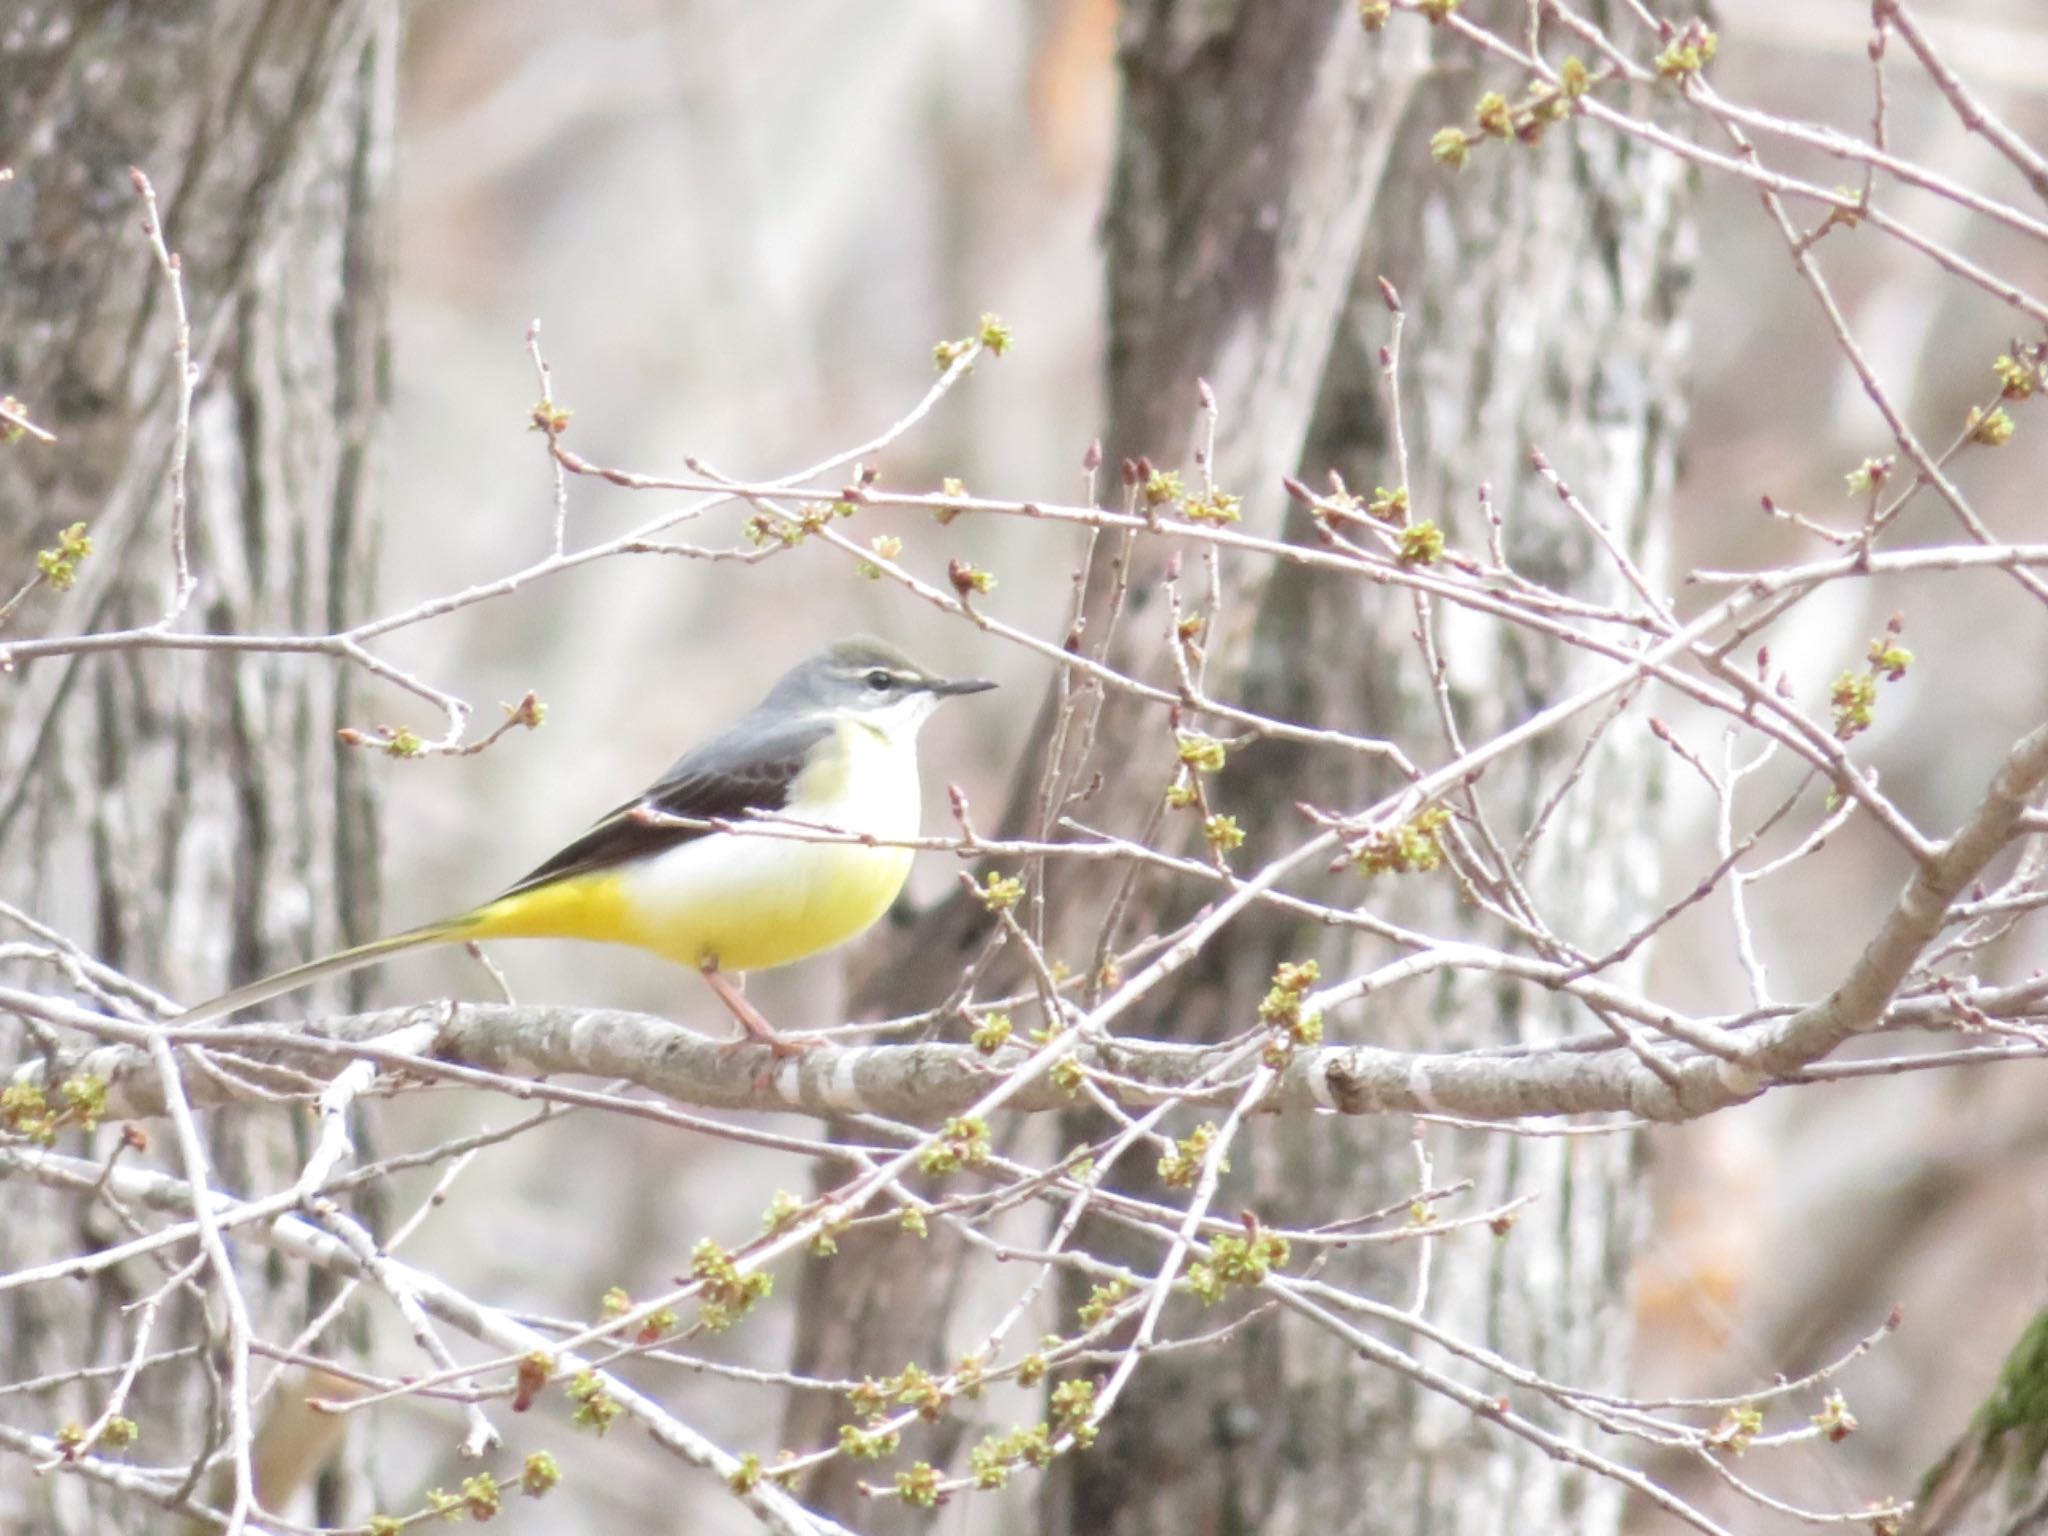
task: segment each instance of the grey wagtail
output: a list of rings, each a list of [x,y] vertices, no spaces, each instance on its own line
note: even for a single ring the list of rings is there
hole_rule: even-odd
[[[662,777],[493,899],[465,912],[288,969],[198,1005],[173,1022],[198,1025],[407,949],[484,939],[562,937],[634,945],[698,969],[748,1033],[782,1053],[799,1047],[773,1030],[727,975],[791,963],[842,944],[865,930],[890,907],[908,875],[912,849],[829,838],[833,832],[898,842],[918,835],[921,807],[915,738],[942,699],[995,687],[988,681],[937,677],[882,641],[859,636],[836,643],[787,672],[751,712],[680,758]],[[733,824],[766,814],[804,825],[755,833],[678,824],[679,820]]]

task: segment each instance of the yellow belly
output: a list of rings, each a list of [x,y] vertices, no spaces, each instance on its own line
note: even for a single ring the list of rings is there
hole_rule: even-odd
[[[562,937],[633,945],[689,966],[748,972],[783,965],[830,949],[858,935],[885,913],[904,885],[913,856],[911,849],[809,841],[788,835],[712,833],[612,870],[578,876],[492,902],[465,918],[463,937]],[[844,723],[831,741],[818,748],[795,786],[788,814],[807,822],[898,839],[915,836],[919,807],[916,765],[907,740],[897,749],[871,729]]]
[[[906,849],[802,842],[794,839],[715,834],[619,870],[573,878],[495,902],[475,913],[470,937],[562,937],[633,945],[696,968],[712,963],[726,971],[753,971],[787,964],[835,947],[859,934],[884,914],[902,888],[913,855]]]

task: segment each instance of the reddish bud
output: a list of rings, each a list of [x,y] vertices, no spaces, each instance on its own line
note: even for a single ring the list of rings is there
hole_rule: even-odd
[[[515,1394],[511,1404],[513,1412],[528,1412],[541,1390],[546,1386],[551,1372],[551,1363],[543,1357],[530,1354],[520,1360],[517,1370]]]

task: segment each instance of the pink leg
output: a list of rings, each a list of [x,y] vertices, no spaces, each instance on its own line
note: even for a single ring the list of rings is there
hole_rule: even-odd
[[[778,1058],[800,1054],[823,1043],[818,1038],[784,1036],[774,1029],[753,1005],[747,1001],[735,981],[719,970],[715,961],[701,966],[700,971],[707,983],[748,1035],[758,1042],[767,1045]]]

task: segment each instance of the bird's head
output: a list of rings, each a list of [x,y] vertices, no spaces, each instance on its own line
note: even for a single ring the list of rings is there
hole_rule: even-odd
[[[764,707],[827,713],[853,718],[892,738],[905,731],[913,734],[935,707],[947,697],[986,690],[996,686],[992,681],[972,678],[947,678],[923,668],[894,647],[872,637],[858,636],[840,640],[796,666],[775,684]]]

